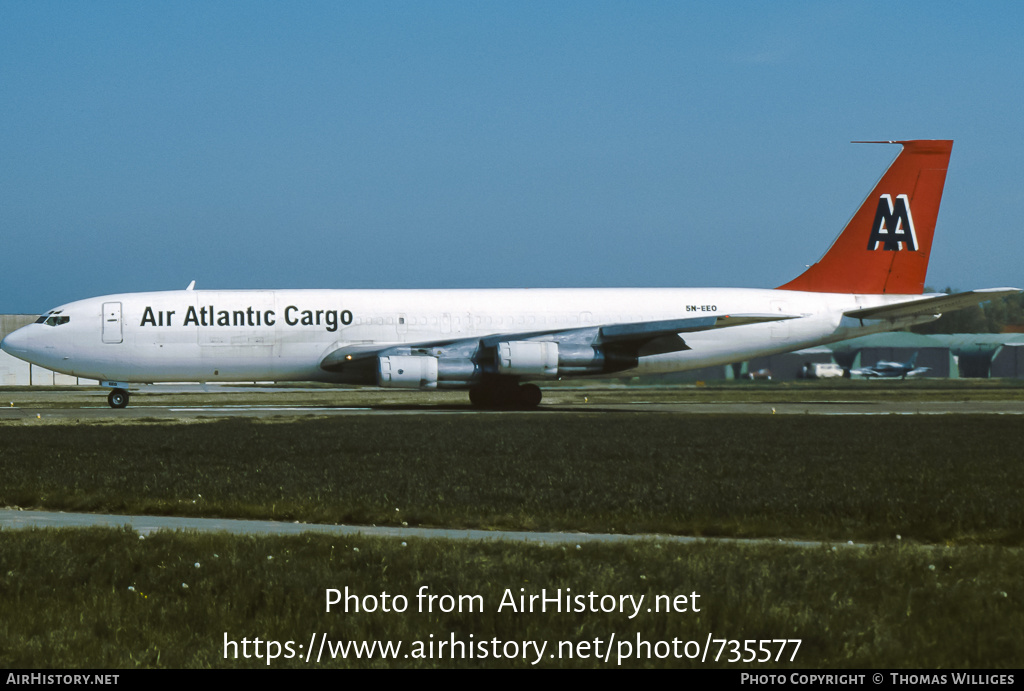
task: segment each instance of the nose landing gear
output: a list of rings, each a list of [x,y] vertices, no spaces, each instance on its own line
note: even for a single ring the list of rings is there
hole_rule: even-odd
[[[130,397],[128,391],[120,388],[114,388],[109,394],[107,398],[109,405],[113,408],[118,409],[127,407]]]

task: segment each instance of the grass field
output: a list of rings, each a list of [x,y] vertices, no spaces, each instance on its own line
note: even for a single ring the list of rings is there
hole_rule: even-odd
[[[0,535],[0,667],[192,667],[533,667],[538,667],[813,668],[1016,668],[1024,658],[1024,594],[1020,582],[1024,553],[996,547],[935,548],[891,546],[867,550],[729,545],[589,544],[577,548],[417,539],[407,541],[314,535],[283,538],[159,533],[143,539],[129,530],[91,529],[10,532]],[[642,607],[626,604],[622,611],[555,611],[516,612],[507,603],[506,588],[512,596],[565,593],[634,598]],[[401,644],[396,656],[325,653],[316,662],[323,634],[333,643]],[[326,610],[327,589],[346,590],[360,601]],[[472,650],[438,647],[453,640],[486,645]],[[385,592],[394,610],[405,596],[405,612],[381,612]],[[672,611],[647,611],[668,600]],[[437,600],[417,600],[422,587]]]
[[[33,530],[0,532],[0,667],[267,667],[265,658],[225,656],[225,641],[291,642],[270,665],[300,668],[315,633],[335,642],[400,642],[412,657],[320,660],[319,666],[530,666],[538,651],[525,642],[547,643],[539,666],[614,667],[622,654],[622,666],[743,667],[743,641],[800,639],[800,649],[748,667],[1011,668],[1024,665],[1024,591],[1020,591],[1024,540],[1024,494],[1020,456],[1024,432],[1018,416],[784,416],[616,412],[456,415],[413,414],[271,419],[0,424],[0,505],[83,511],[237,517],[361,524],[591,531],[875,542],[874,548],[800,548],[762,544],[582,544],[578,547],[306,535],[288,538],[161,533],[144,538],[125,530]],[[700,611],[658,613],[497,611],[506,588],[515,596],[558,591],[627,597],[700,594]],[[405,595],[411,604],[405,613],[324,611],[326,590],[347,588],[361,595]],[[415,596],[422,586],[435,595],[478,595],[485,606],[475,612],[419,612]],[[506,658],[457,659],[428,645],[452,639],[464,642],[501,640]],[[814,389],[728,388],[725,394],[763,401],[820,394]],[[740,640],[739,652],[716,642],[704,662],[686,656],[709,639]],[[621,391],[555,392],[618,403]],[[956,396],[995,396],[991,389],[961,388]],[[916,385],[906,396],[950,396]],[[404,407],[409,400],[398,397],[377,405]],[[674,396],[673,390],[651,390],[643,396]]]
[[[1020,451],[1024,446],[1024,427],[1015,416],[911,416],[853,417],[648,414],[644,413],[354,416],[274,422],[234,419],[176,424],[0,426],[0,505],[81,511],[256,518],[311,522],[642,533],[847,540],[907,540],[931,543],[1024,544],[1024,497]]]

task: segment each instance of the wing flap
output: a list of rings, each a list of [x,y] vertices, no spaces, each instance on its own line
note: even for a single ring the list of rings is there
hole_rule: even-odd
[[[611,325],[600,327],[598,336],[594,343],[625,355],[639,357],[690,350],[682,334],[796,318],[792,315],[764,314],[747,314],[690,318]]]
[[[609,325],[600,327],[599,334],[600,343],[611,343],[627,341],[652,340],[659,337],[767,322],[794,319],[796,315],[764,314],[749,314],[745,315],[732,315],[691,318]]]

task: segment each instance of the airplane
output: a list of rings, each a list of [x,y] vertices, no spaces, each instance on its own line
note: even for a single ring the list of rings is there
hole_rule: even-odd
[[[529,410],[542,402],[541,382],[565,378],[670,372],[726,364],[910,326],[937,318],[942,313],[1022,291],[1015,288],[993,288],[954,294],[923,294],[925,275],[953,141],[947,140],[866,141],[903,147],[822,259],[779,288],[391,290],[194,290],[194,280],[185,290],[116,294],[72,302],[45,312],[37,321],[8,335],[0,345],[5,352],[44,368],[100,382],[110,390],[110,407],[126,407],[131,384],[163,382],[313,381],[407,389],[464,389],[474,407]]]
[[[852,369],[850,374],[871,378],[893,378],[898,377],[905,379],[909,376],[915,376],[931,371],[931,367],[918,367],[915,365],[918,353],[916,351],[908,362],[904,363],[889,361],[878,361],[875,366],[858,369]]]

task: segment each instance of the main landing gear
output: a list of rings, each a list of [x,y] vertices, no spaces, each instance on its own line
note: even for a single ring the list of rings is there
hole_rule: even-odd
[[[503,410],[525,410],[537,408],[542,399],[542,392],[540,388],[533,384],[518,385],[514,384],[505,384],[503,385],[474,387],[469,390],[470,403],[475,407],[480,408]]]
[[[109,406],[116,409],[124,408],[128,405],[130,397],[128,391],[120,388],[114,388],[109,394],[107,398]]]

